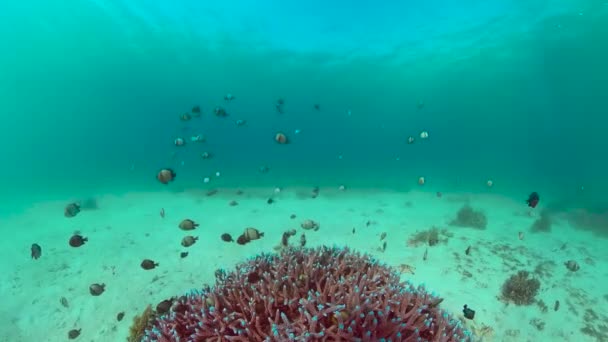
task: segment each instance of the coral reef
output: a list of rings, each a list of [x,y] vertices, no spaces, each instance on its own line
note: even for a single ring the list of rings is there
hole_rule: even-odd
[[[150,327],[149,323],[151,323],[155,316],[155,314],[151,306],[149,304],[142,314],[138,316],[134,317],[133,322],[130,328],[130,333],[127,339],[128,342],[137,342],[141,341],[144,335],[147,328]]]
[[[507,279],[502,287],[502,298],[503,300],[512,302],[517,305],[529,305],[533,303],[540,287],[540,280],[533,278],[529,278],[529,272],[521,270]]]
[[[407,245],[415,247],[421,245],[425,245],[434,246],[440,243],[447,243],[448,238],[452,235],[444,229],[444,230],[439,231],[439,229],[435,227],[431,227],[433,228],[423,231],[419,231],[413,234],[407,241]]]
[[[485,229],[487,225],[487,218],[483,212],[474,210],[473,208],[468,205],[464,205],[458,212],[456,218],[450,222],[451,227],[452,226],[467,227],[479,229]]]
[[[532,232],[547,232],[551,231],[552,221],[551,217],[548,211],[544,210],[545,211],[542,211],[539,218],[534,222],[530,228],[531,233]]]
[[[408,282],[400,282],[398,273],[393,269],[383,265],[367,255],[340,248],[320,247],[315,249],[290,247],[282,250],[280,254],[262,254],[236,266],[236,270],[218,279],[215,287],[207,287],[176,299],[167,314],[155,318],[148,327],[142,342],[197,341],[354,341],[358,340],[381,341],[472,341],[472,335],[462,327],[460,322],[438,308],[439,299],[419,287],[415,287]]]

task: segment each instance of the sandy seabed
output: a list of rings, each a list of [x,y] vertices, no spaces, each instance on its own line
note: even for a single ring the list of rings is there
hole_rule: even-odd
[[[573,227],[565,220],[554,219],[549,232],[531,233],[530,228],[538,217],[542,206],[530,212],[526,205],[497,195],[445,194],[439,198],[435,193],[321,189],[319,197],[312,199],[310,189],[285,189],[276,195],[272,189],[243,189],[239,196],[236,189],[221,189],[211,197],[204,191],[133,193],[122,196],[104,195],[96,198],[97,209],[82,210],[75,218],[63,217],[63,208],[71,201],[37,203],[25,212],[0,221],[3,237],[0,241],[2,271],[0,275],[0,341],[22,342],[65,341],[70,329],[81,329],[80,341],[126,341],[133,318],[148,306],[214,282],[214,272],[219,268],[232,269],[235,264],[261,252],[273,252],[284,231],[293,228],[299,230],[291,243],[298,244],[300,233],[305,232],[308,246],[336,245],[371,254],[391,266],[403,270],[402,279],[422,284],[444,298],[442,308],[459,316],[481,341],[608,341],[608,319],[605,308],[608,304],[608,255],[607,240]],[[520,307],[500,300],[502,283],[519,269],[528,271],[542,283],[535,304]],[[486,214],[488,222],[486,230],[449,225],[465,202]],[[264,237],[245,245],[221,241],[220,234],[229,233],[235,238],[247,227],[254,227],[265,233]],[[435,246],[411,241],[415,234],[433,228],[439,229],[439,241]],[[90,240],[80,248],[69,247],[68,240],[76,230]],[[195,231],[181,231],[177,225],[186,217],[201,224]],[[321,223],[319,231],[304,230],[299,226],[307,218]],[[101,296],[91,296],[89,286],[94,283],[104,283],[107,289]],[[195,235],[200,239],[190,248],[181,247],[181,239],[187,235]],[[42,257],[35,261],[29,256],[32,243],[42,245]],[[152,259],[160,264],[156,269],[146,271],[139,266],[143,259]],[[473,321],[464,319],[462,308],[466,304],[477,312]],[[563,263],[573,259],[581,266],[577,272],[569,271]],[[117,321],[118,312],[124,312],[124,320]],[[275,203],[267,204],[268,197],[274,197]],[[179,256],[184,251],[190,253],[184,259]],[[560,302],[559,310],[554,310],[556,301]],[[161,207],[167,215],[160,217]]]

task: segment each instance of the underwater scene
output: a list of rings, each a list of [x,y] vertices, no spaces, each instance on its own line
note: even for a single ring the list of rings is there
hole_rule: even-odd
[[[608,29],[608,0],[311,1],[9,0],[0,3],[0,233],[0,342],[76,341],[106,342],[270,341],[428,341],[437,342],[510,341],[608,341]]]

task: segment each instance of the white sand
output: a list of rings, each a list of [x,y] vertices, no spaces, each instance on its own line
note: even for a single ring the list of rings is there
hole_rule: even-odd
[[[529,216],[526,205],[490,195],[445,194],[439,199],[434,193],[369,191],[322,189],[319,198],[310,199],[310,189],[283,189],[271,206],[265,202],[274,189],[245,189],[244,195],[236,196],[234,190],[221,190],[210,198],[200,191],[129,194],[121,197],[103,196],[98,198],[99,209],[83,211],[75,218],[63,218],[63,207],[70,201],[37,204],[25,213],[0,221],[3,238],[0,242],[2,270],[0,274],[0,341],[64,341],[70,328],[82,328],[81,341],[125,341],[132,319],[148,305],[212,282],[216,268],[231,268],[235,263],[260,252],[272,252],[286,229],[297,228],[298,233],[291,243],[297,243],[301,232],[300,224],[306,217],[321,222],[320,231],[306,231],[308,246],[335,244],[370,253],[391,265],[408,264],[415,267],[415,275],[404,274],[402,278],[426,284],[427,288],[444,297],[443,308],[460,316],[464,303],[476,310],[476,318],[466,323],[479,333],[485,325],[490,328],[483,341],[600,341],[580,332],[586,322],[592,321],[584,312],[591,308],[599,316],[591,323],[597,329],[606,322],[608,267],[606,241],[570,227],[557,219],[550,233],[530,233],[529,228],[535,218]],[[538,296],[549,308],[543,313],[538,305],[524,306],[507,305],[498,299],[503,281],[520,268],[533,272],[540,263],[548,263],[547,275],[540,277],[541,289]],[[467,200],[475,208],[485,211],[489,224],[486,230],[452,227],[447,224]],[[406,243],[413,233],[434,227],[448,230],[452,235],[445,245],[411,247]],[[220,241],[220,234],[227,232],[235,238],[249,225],[265,232],[265,237],[244,246]],[[90,240],[84,247],[71,248],[67,240],[76,229]],[[195,231],[183,232],[176,227],[183,218],[191,218],[202,225]],[[106,283],[106,292],[97,297],[90,296],[88,288],[91,283]],[[186,234],[200,237],[195,246],[185,249],[179,243]],[[30,245],[35,242],[43,247],[43,256],[37,260],[30,259]],[[145,257],[161,263],[158,268],[148,271],[141,269],[140,264]],[[575,273],[568,271],[563,263],[570,258],[578,261],[582,269]],[[387,249],[383,252],[379,251],[381,232],[386,232]],[[529,322],[534,319],[544,322],[544,328],[540,331]],[[68,309],[59,304],[61,296],[69,301]],[[116,314],[125,311],[125,318],[117,323]],[[556,299],[562,303],[557,313],[553,308]],[[523,241],[518,239],[518,231],[526,232]],[[469,244],[472,248],[470,256],[463,254]],[[238,206],[229,206],[228,202],[233,199],[239,202]],[[185,250],[190,254],[182,260],[179,253]],[[161,207],[167,211],[163,220],[159,214]],[[424,262],[423,255],[427,248],[429,258]]]

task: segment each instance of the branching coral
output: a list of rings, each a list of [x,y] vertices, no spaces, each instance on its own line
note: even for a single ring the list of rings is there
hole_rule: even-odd
[[[529,278],[529,272],[521,270],[506,280],[502,287],[502,298],[503,300],[512,302],[517,305],[529,305],[533,303],[540,287],[540,280],[533,278]]]
[[[483,212],[474,210],[473,208],[468,205],[464,205],[458,212],[456,218],[450,222],[450,225],[454,226],[475,228],[478,229],[485,229],[487,225],[487,218]]]
[[[218,279],[216,286],[191,293],[175,300],[168,313],[155,319],[142,340],[146,342],[195,341],[353,341],[361,340],[374,341],[471,341],[472,337],[461,327],[461,322],[454,319],[437,307],[438,299],[424,290],[409,283],[400,282],[398,273],[393,269],[379,263],[367,255],[362,255],[346,249],[322,247],[313,249],[291,247],[282,250],[280,254],[263,254],[236,266],[236,270]]]

